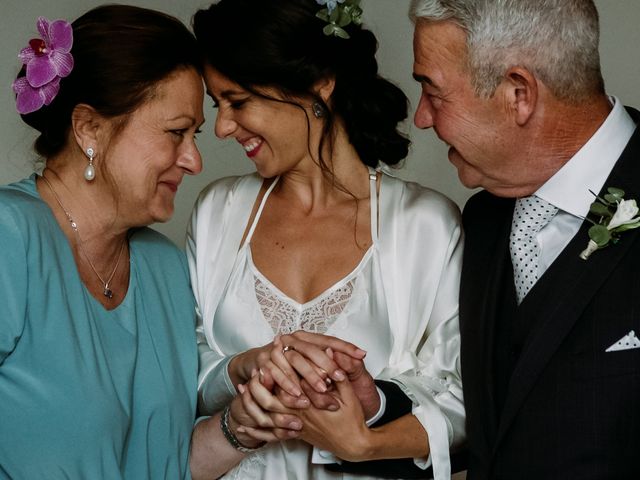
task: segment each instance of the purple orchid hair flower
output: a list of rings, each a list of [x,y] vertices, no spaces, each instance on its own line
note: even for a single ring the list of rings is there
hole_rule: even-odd
[[[37,23],[38,30],[42,38],[29,40],[29,46],[21,50],[18,56],[26,67],[26,75],[17,79],[13,84],[13,89],[17,96],[16,102],[18,112],[22,114],[30,113],[39,109],[44,105],[49,105],[58,93],[60,86],[60,79],[69,75],[73,69],[74,63],[73,57],[70,52],[73,42],[73,31],[70,23],[63,20],[56,20],[52,22],[43,17],[39,17]]]
[[[60,86],[60,78],[56,77],[50,82],[40,87],[36,88],[30,85],[26,77],[19,77],[13,84],[13,89],[16,94],[16,104],[18,112],[22,114],[30,113],[39,109],[44,105],[49,105],[58,93]]]

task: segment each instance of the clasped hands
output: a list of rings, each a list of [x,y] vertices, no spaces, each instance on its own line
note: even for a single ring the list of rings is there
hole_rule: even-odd
[[[255,447],[264,442],[273,442],[299,438],[318,448],[330,451],[342,459],[356,461],[367,459],[370,432],[364,420],[375,416],[380,406],[380,399],[372,377],[366,369],[363,360],[367,353],[351,343],[326,335],[298,331],[292,334],[276,337],[272,343],[236,356],[231,362],[229,368],[232,380],[238,380],[237,386],[238,394],[231,405],[230,424],[240,442],[249,447]]]

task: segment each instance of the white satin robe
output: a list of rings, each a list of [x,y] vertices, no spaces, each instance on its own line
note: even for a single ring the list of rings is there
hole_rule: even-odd
[[[376,378],[397,382],[414,402],[413,412],[428,433],[435,480],[450,479],[449,448],[464,441],[464,412],[459,359],[458,295],[462,248],[462,236],[458,209],[442,195],[419,185],[383,175],[380,188],[379,205],[379,235],[377,246],[388,313],[388,329],[391,333],[390,352],[386,366],[376,369]],[[197,331],[200,355],[199,400],[201,414],[213,413],[231,401],[236,392],[229,379],[226,366],[233,355],[272,341],[268,329],[249,327],[239,318],[229,322],[215,321],[216,313],[228,284],[251,212],[263,180],[254,174],[241,177],[229,177],[214,182],[202,192],[196,204],[188,230],[187,247],[192,283],[198,306],[198,324]],[[262,452],[230,473],[238,478],[251,478],[250,469],[259,472],[255,478],[283,479],[288,478],[330,479],[352,477],[325,471],[321,466],[310,467],[310,449],[289,448],[285,445],[274,445],[263,450],[277,449],[280,453]],[[414,461],[425,469],[429,463],[423,458]],[[265,473],[265,457],[269,465]],[[347,338],[357,344],[359,339]]]

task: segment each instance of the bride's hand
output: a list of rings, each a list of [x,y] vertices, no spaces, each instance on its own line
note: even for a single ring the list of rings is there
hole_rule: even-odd
[[[359,400],[363,410],[366,420],[373,418],[378,412],[380,408],[380,397],[373,378],[367,370],[362,360],[358,360],[338,352],[334,352],[328,349],[327,353],[346,373],[355,394]],[[336,410],[339,408],[339,404],[330,390],[336,389],[332,385],[327,393],[319,393],[310,387],[303,381],[301,385],[303,392],[314,407],[321,409]],[[288,406],[292,406],[285,392],[278,396],[283,403]]]
[[[303,394],[300,388],[299,378],[303,378],[316,391],[322,393],[327,391],[327,384],[332,380],[340,382],[346,378],[346,374],[326,352],[328,348],[361,361],[367,353],[353,344],[331,336],[298,331],[292,334],[276,337],[273,342],[262,347],[249,350],[233,358],[229,366],[229,373],[234,384],[243,383],[249,380],[251,371],[258,370],[262,376],[265,384],[273,383],[294,397],[299,397]]]
[[[319,409],[313,406],[297,412],[298,417],[302,420],[303,426],[300,437],[308,443],[320,449],[329,451],[341,459],[349,461],[361,461],[369,459],[373,437],[376,433],[366,426],[364,415],[360,402],[356,395],[351,382],[347,380],[343,382],[336,382],[335,389],[330,392],[339,405],[337,410]]]

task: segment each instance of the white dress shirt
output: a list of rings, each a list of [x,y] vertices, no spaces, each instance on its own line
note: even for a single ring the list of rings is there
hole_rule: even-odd
[[[612,169],[625,148],[636,127],[634,122],[618,99],[614,97],[610,97],[613,108],[603,124],[580,150],[534,194],[559,208],[559,213],[535,236],[540,247],[539,262],[539,277],[544,273],[579,230],[594,198],[593,192],[597,194],[602,188]],[[585,237],[585,248],[589,239]],[[606,185],[611,188],[616,185]]]

